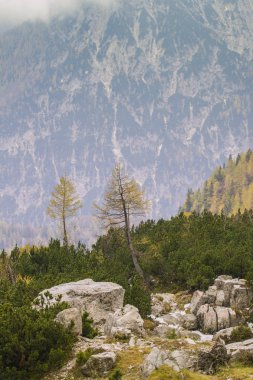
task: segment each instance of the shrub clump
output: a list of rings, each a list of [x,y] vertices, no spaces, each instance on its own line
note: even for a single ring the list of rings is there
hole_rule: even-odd
[[[248,326],[242,325],[241,325],[232,330],[230,342],[236,342],[243,341],[249,339],[253,337],[253,334],[251,330]]]
[[[82,336],[86,337],[90,339],[92,339],[96,336],[98,335],[98,329],[93,327],[93,320],[89,315],[87,312],[83,312],[85,313],[82,316]]]

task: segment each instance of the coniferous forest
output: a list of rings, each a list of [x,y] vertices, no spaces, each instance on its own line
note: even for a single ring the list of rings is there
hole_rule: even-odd
[[[236,214],[240,208],[241,212],[245,209],[252,209],[253,205],[253,152],[249,149],[247,153],[239,154],[234,160],[231,155],[226,164],[222,167],[218,167],[204,184],[203,187],[194,192],[189,188],[185,202],[181,210],[188,212],[196,211],[197,212],[201,212],[204,210],[208,210],[214,213],[219,213],[222,211],[227,215]]]

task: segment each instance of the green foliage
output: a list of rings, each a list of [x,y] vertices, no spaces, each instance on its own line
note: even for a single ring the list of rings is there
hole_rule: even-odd
[[[249,339],[251,339],[253,336],[253,334],[251,330],[248,326],[242,325],[239,326],[233,329],[230,340],[230,342],[238,342],[243,341]]]
[[[109,380],[121,380],[123,375],[121,371],[119,369],[115,369],[111,375],[109,376]]]
[[[177,333],[176,329],[172,328],[169,328],[167,333],[166,335],[167,339],[168,339],[172,340],[177,339],[178,335],[177,337]]]
[[[89,315],[86,311],[82,316],[82,336],[92,339],[98,334],[98,330],[97,329],[93,327],[93,319],[89,317]]]
[[[59,324],[54,321],[50,312],[46,311],[38,311],[27,306],[18,307],[14,307],[10,304],[6,303],[0,305],[0,364],[1,380],[13,379],[22,380],[39,378],[44,373],[52,369],[58,368],[66,358],[74,341],[74,337],[70,331],[65,329]]]
[[[88,360],[95,352],[92,348],[88,348],[84,351],[79,351],[76,355],[76,362],[77,366],[81,366],[85,364]]]
[[[181,211],[186,212],[191,212],[195,211],[199,213],[206,210],[216,213],[221,213],[222,211],[227,215],[236,214],[238,210],[251,209],[253,205],[253,154],[251,150],[248,150],[247,153],[239,154],[234,161],[231,156],[223,168],[220,167],[216,169],[207,181],[205,182],[203,187],[195,192],[189,190],[186,196],[186,199]]]

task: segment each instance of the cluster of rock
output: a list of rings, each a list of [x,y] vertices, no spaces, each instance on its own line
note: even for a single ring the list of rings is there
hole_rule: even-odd
[[[251,304],[252,298],[252,293],[251,289],[247,287],[245,279],[234,279],[230,276],[219,276],[215,281],[213,286],[210,286],[206,292],[196,291],[193,296],[191,302],[191,311],[197,318],[198,326],[203,332],[212,334],[220,330],[236,326],[243,321],[244,316]]]
[[[224,364],[231,358],[236,360],[246,352],[253,357],[253,339],[238,343],[230,343],[226,345],[224,341],[228,342],[234,328],[243,321],[251,305],[252,297],[252,292],[247,286],[245,280],[235,279],[229,276],[219,276],[206,292],[196,291],[193,295],[190,303],[184,303],[179,308],[177,298],[174,294],[162,293],[152,295],[152,308],[153,330],[148,332],[144,330],[144,323],[137,308],[131,305],[123,306],[124,296],[124,289],[119,285],[112,283],[98,283],[89,279],[57,286],[42,292],[39,298],[44,297],[47,303],[54,304],[59,297],[71,306],[57,315],[56,320],[66,326],[73,324],[74,332],[78,335],[82,335],[82,314],[87,311],[101,333],[107,337],[124,338],[128,347],[135,345],[138,340],[146,342],[152,348],[150,354],[146,357],[142,366],[143,378],[147,378],[152,371],[165,364],[178,371],[185,368],[210,373],[220,366]],[[95,352],[83,367],[81,372],[87,377],[103,377],[114,367],[116,360],[115,348],[102,346],[102,352]],[[162,339],[170,337],[171,331],[181,340],[179,348],[172,350],[158,348],[152,341],[147,342],[153,335]],[[201,344],[208,340],[208,344]]]

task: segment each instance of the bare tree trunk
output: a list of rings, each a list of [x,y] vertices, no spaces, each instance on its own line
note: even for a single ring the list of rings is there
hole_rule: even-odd
[[[68,240],[66,226],[66,222],[64,214],[63,216],[63,241],[66,246],[68,246]]]
[[[136,271],[139,275],[145,282],[147,284],[149,283],[147,282],[143,271],[138,261],[137,254],[132,243],[131,235],[130,233],[129,216],[128,212],[126,208],[126,203],[124,198],[123,191],[121,184],[120,182],[121,192],[121,197],[124,215],[125,229],[126,236],[127,240],[127,243],[131,253],[133,263]]]
[[[145,282],[146,282],[146,279],[143,271],[138,261],[137,254],[132,243],[132,239],[131,238],[129,226],[127,226],[126,229],[127,243],[131,253],[133,263],[136,271]]]

